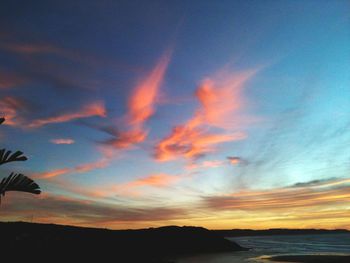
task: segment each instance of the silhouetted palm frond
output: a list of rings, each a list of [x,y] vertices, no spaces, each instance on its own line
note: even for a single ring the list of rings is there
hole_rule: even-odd
[[[27,177],[22,174],[16,174],[12,173],[7,177],[3,178],[0,184],[0,199],[2,194],[4,197],[6,192],[11,191],[17,191],[26,192],[34,194],[40,194],[41,192],[40,188],[37,183],[36,183],[31,179]]]
[[[6,151],[5,149],[1,149],[3,150],[0,150],[0,165],[6,163],[16,161],[26,161],[27,159],[27,157],[23,156],[23,152],[19,151],[17,151],[11,155],[11,151]]]
[[[5,120],[5,118],[1,117],[0,120],[0,126]]]

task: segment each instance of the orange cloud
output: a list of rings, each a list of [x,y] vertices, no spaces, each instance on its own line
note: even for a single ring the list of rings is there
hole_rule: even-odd
[[[242,132],[237,132],[239,122],[237,117],[238,111],[242,109],[246,103],[242,95],[242,91],[245,82],[253,76],[256,70],[253,70],[236,74],[221,73],[212,78],[208,78],[204,80],[197,90],[195,94],[200,103],[193,117],[184,124],[180,125],[174,127],[171,134],[159,142],[155,150],[155,156],[158,161],[166,161],[180,157],[189,159],[199,157],[207,153],[215,150],[215,146],[221,143],[244,139],[247,136]],[[222,130],[225,132],[211,132],[210,129],[214,127]]]
[[[33,177],[43,179],[53,178],[59,176],[69,174],[85,173],[93,170],[98,169],[104,168],[109,165],[110,161],[110,160],[104,157],[94,162],[81,164],[76,166],[72,168],[67,168],[57,169],[50,171],[39,173],[33,174]]]
[[[239,164],[242,160],[241,159],[240,157],[227,157],[228,160],[230,164],[235,165]]]
[[[256,72],[256,70],[252,70],[234,74],[227,72],[221,72],[212,78],[208,78],[204,80],[195,93],[197,98],[201,102],[201,107],[197,113],[197,118],[200,118],[204,122],[210,125],[225,128],[237,124],[231,121],[235,119],[233,114],[244,108],[246,104],[245,98],[242,94],[245,82],[249,80]]]
[[[147,186],[158,187],[162,187],[170,185],[178,181],[180,177],[166,174],[153,174],[155,175],[150,175],[146,177],[138,179],[134,181],[124,184],[123,186],[128,188],[129,187],[140,187]]]
[[[164,55],[163,55],[155,67],[147,77],[137,85],[132,94],[129,100],[128,109],[129,107],[128,117],[131,125],[142,125],[146,121],[154,114],[156,102],[160,87],[163,81],[165,74],[167,68],[170,61],[171,54],[172,53],[168,52]]]
[[[181,177],[179,176],[170,175],[161,173],[162,174],[154,174],[128,182],[120,184],[115,185],[111,187],[105,191],[106,194],[117,193],[120,195],[138,196],[139,194],[138,189],[144,187],[156,187],[160,188],[162,187],[166,187],[175,183],[179,181]]]
[[[46,178],[51,178],[62,175],[70,173],[74,170],[73,169],[67,168],[61,168],[63,169],[58,169],[46,172],[39,173],[32,175],[37,178],[48,179]]]
[[[138,143],[142,142],[147,138],[148,132],[141,130],[131,130],[129,131],[120,132],[116,132],[112,135],[116,138],[114,138],[105,142],[107,146],[108,145],[118,149],[124,149],[129,148]]]
[[[73,144],[76,142],[72,139],[58,138],[60,139],[54,139],[50,140],[51,143],[56,144]]]
[[[91,171],[97,169],[105,168],[110,163],[110,159],[105,157],[102,158],[94,162],[82,164],[75,167],[74,166],[73,173],[82,173]]]
[[[141,81],[134,89],[130,97],[128,104],[128,111],[126,115],[124,125],[126,129],[122,131],[115,131],[111,134],[114,138],[105,142],[105,144],[110,145],[118,149],[122,149],[129,148],[136,144],[143,142],[148,137],[148,132],[144,127],[144,123],[154,114],[160,88],[162,84],[171,56],[171,52],[166,52],[160,59],[157,64],[146,78]]]
[[[74,112],[66,113],[53,117],[51,117],[40,119],[35,120],[31,123],[29,125],[30,128],[37,128],[46,125],[54,123],[58,123],[67,122],[77,119],[90,117],[97,116],[102,117],[106,117],[106,110],[104,105],[103,102],[94,102],[85,106],[77,112]]]

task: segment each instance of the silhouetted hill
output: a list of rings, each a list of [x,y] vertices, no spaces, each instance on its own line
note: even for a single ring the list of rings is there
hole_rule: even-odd
[[[181,227],[173,226],[135,230],[112,230],[66,226],[49,224],[41,224],[17,222],[10,223],[0,223],[0,234],[1,250],[16,257],[22,257],[28,253],[38,252],[49,253],[56,259],[64,260],[68,257],[78,257],[82,260],[89,259],[87,260],[95,259],[100,262],[104,259],[112,259],[116,262],[169,262],[163,260],[178,255],[198,253],[203,253],[245,250],[237,244],[229,241],[204,228],[198,227]]]
[[[320,229],[273,229],[261,230],[241,229],[234,229],[230,230],[210,230],[213,232],[223,237],[228,237],[249,236],[259,236],[280,235],[300,235],[321,234],[327,234],[346,233],[350,233],[350,231],[343,229],[330,230]]]

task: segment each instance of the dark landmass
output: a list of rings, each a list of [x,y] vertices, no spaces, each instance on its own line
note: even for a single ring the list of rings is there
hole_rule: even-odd
[[[273,229],[261,230],[239,229],[233,229],[231,230],[210,230],[213,232],[223,237],[229,237],[250,236],[254,236],[287,235],[303,235],[326,234],[333,234],[346,233],[350,233],[350,231],[349,230],[341,229],[332,230],[318,229]]]
[[[284,256],[277,256],[269,258],[271,261],[284,262],[288,262],[309,263],[335,263],[333,262],[342,263],[349,263],[350,261],[350,256],[344,255],[345,256],[339,255],[288,255]]]
[[[237,244],[226,239],[204,228],[198,227],[181,227],[173,226],[135,230],[113,230],[56,225],[52,224],[42,224],[18,222],[0,222],[0,247],[2,252],[11,255],[12,262],[16,262],[26,256],[31,257],[34,252],[36,262],[45,255],[50,254],[50,259],[67,261],[68,259],[77,258],[81,260],[99,260],[96,262],[104,262],[104,260],[125,263],[131,262],[146,263],[173,262],[168,260],[173,257],[189,254],[239,251],[246,250]]]

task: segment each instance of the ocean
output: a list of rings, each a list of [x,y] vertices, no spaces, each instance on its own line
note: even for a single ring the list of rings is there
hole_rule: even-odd
[[[252,248],[249,251],[199,255],[180,258],[175,260],[176,263],[229,263],[252,262],[268,262],[268,256],[305,254],[315,254],[320,255],[324,254],[339,255],[350,255],[350,234],[321,234],[317,235],[296,235],[274,236],[252,236],[242,237],[226,238],[236,242],[242,246]]]

